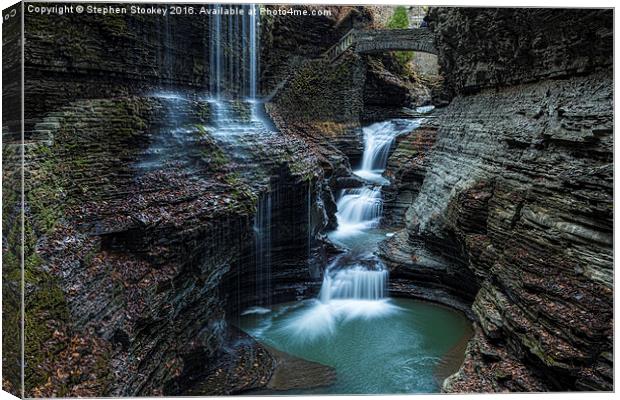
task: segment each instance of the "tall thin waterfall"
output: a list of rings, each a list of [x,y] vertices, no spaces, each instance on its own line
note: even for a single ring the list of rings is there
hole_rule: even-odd
[[[210,37],[210,85],[212,97],[217,100],[230,99],[245,99],[252,102],[256,101],[258,92],[259,60],[259,26],[260,13],[258,5],[235,5],[235,7],[242,7],[243,11],[241,15],[234,13],[222,15],[227,6],[221,5],[213,5],[213,10]]]
[[[241,138],[248,135],[269,134],[268,130],[256,116],[256,101],[258,92],[259,60],[259,7],[255,5],[227,5],[217,4],[212,6],[210,33],[210,95],[213,119],[213,125],[210,133],[231,160],[243,165],[250,158],[248,154],[253,151]],[[259,199],[254,220],[255,260],[255,274],[256,296],[260,305],[271,305],[272,211],[277,201],[270,187]],[[241,12],[228,12],[230,7],[242,8]],[[253,118],[248,119],[246,111],[250,111]]]
[[[307,220],[306,229],[307,241],[306,245],[307,249],[307,260],[310,264],[312,245],[313,232],[312,219],[312,182],[310,179],[308,182],[306,197],[306,204]]]
[[[267,191],[259,200],[254,222],[255,249],[256,267],[256,275],[255,279],[256,285],[256,295],[262,305],[270,305],[271,301],[271,251],[272,237],[271,233],[272,211],[272,199],[271,192]]]
[[[220,93],[222,77],[222,55],[223,51],[222,42],[222,18],[221,14],[217,13],[212,16],[212,20],[210,36],[211,39],[210,44],[210,83],[211,95],[219,101],[221,93]],[[218,5],[213,5],[214,9],[217,9]]]
[[[250,14],[249,18],[250,22],[250,58],[249,75],[250,73],[249,82],[249,99],[255,102],[257,94],[258,57],[258,22],[259,14],[258,6],[252,5],[250,8]]]

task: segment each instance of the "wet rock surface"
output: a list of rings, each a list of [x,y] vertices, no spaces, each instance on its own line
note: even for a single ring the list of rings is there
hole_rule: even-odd
[[[208,86],[210,73],[208,62],[209,39],[207,34],[210,28],[208,18],[196,18],[190,15],[177,15],[172,18],[163,18],[157,15],[93,14],[85,18],[78,14],[65,14],[60,19],[34,13],[28,13],[25,23],[26,45],[24,49],[25,91],[25,117],[30,128],[30,120],[80,99],[108,98],[151,93],[158,90],[200,90]]]
[[[296,220],[289,230],[280,230],[273,237],[274,302],[299,297],[300,274],[312,280],[307,265],[312,210],[308,209],[320,171],[311,155],[302,155],[304,143],[277,135],[246,137],[240,146],[254,149],[245,169],[225,154],[225,150],[209,133],[209,103],[187,100],[133,97],[124,99],[85,101],[64,108],[37,125],[27,152],[28,199],[32,213],[27,222],[40,238],[34,242],[29,273],[49,276],[49,282],[32,282],[26,305],[30,317],[26,329],[38,351],[48,354],[43,368],[28,369],[28,392],[37,395],[127,395],[179,393],[232,393],[264,386],[273,367],[270,354],[250,337],[237,347],[227,322],[246,304],[252,304],[265,295],[243,280],[256,275],[254,221],[258,198],[274,191],[273,225]],[[82,368],[58,375],[46,383],[40,381],[48,369],[67,368],[63,356],[74,340],[81,344],[77,361]],[[172,137],[177,131],[176,157],[159,157],[156,150],[162,147],[161,135]],[[193,377],[206,373],[220,383],[210,389],[202,383],[197,387]],[[39,319],[47,321],[47,328],[35,332]],[[318,228],[323,225],[321,212],[314,217]],[[172,121],[169,112],[183,110]],[[60,158],[64,163],[49,163]]]
[[[610,388],[610,367],[598,367],[599,363],[607,364],[605,354],[611,350],[612,310],[612,230],[611,217],[612,191],[610,83],[605,73],[584,78],[520,88],[519,94],[511,93],[511,101],[520,96],[540,93],[535,108],[546,102],[540,97],[557,92],[562,104],[573,104],[573,112],[549,118],[540,131],[533,122],[526,124],[531,136],[505,138],[504,145],[504,166],[495,171],[487,154],[480,154],[482,163],[467,172],[467,184],[458,189],[464,175],[455,184],[444,221],[435,221],[420,216],[418,208],[413,215],[422,232],[435,229],[443,222],[447,224],[460,240],[472,270],[484,284],[473,306],[486,336],[506,340],[506,346],[517,354],[526,354],[524,363],[528,365],[533,357],[553,382],[550,387],[557,389],[582,388]],[[588,132],[605,131],[609,133],[583,141]],[[536,149],[536,139],[545,143],[541,150]],[[427,211],[437,208],[426,202]],[[450,107],[459,107],[457,99]],[[493,183],[484,182],[493,175]],[[574,124],[580,127],[573,132]]]
[[[388,160],[385,176],[390,180],[390,184],[383,189],[384,203],[384,214],[383,225],[395,227],[403,227],[405,223],[405,214],[408,207],[417,196],[424,180],[430,161],[430,153],[435,141],[438,127],[434,119],[424,120],[421,126],[409,134],[397,137],[395,147]],[[436,118],[438,112],[434,112],[431,118]]]
[[[270,347],[268,349],[275,359],[275,364],[274,371],[269,382],[266,387],[272,390],[283,391],[295,389],[305,389],[331,385],[337,378],[334,370],[330,367],[317,363],[304,360]]]

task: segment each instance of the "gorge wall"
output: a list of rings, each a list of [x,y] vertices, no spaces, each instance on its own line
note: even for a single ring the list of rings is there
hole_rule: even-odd
[[[382,254],[391,267],[394,280],[411,278],[421,296],[437,300],[437,290],[451,292],[472,305],[476,332],[467,349],[462,369],[444,383],[444,390],[451,392],[578,390],[613,390],[612,346],[613,336],[613,132],[612,11],[608,10],[436,9],[430,11],[431,27],[436,33],[441,71],[454,98],[438,116],[435,142],[428,156],[425,176],[406,214],[406,228],[382,246]],[[429,267],[436,259],[443,260],[443,270]]]
[[[207,134],[213,116],[210,102],[142,96],[78,101],[47,115],[35,128],[26,149],[26,288],[26,392],[36,396],[56,394],[68,396],[106,394],[127,395],[185,393],[209,393],[226,394],[266,385],[273,369],[273,358],[264,348],[228,324],[240,310],[267,300],[277,302],[295,299],[305,279],[312,280],[307,265],[311,233],[324,225],[318,212],[310,209],[321,173],[311,154],[304,154],[305,144],[288,137],[245,138],[253,153],[242,168],[233,157]],[[273,200],[268,229],[273,229],[269,267],[272,292],[259,291],[255,223],[261,200],[267,195]],[[257,366],[240,370],[238,364]],[[290,228],[276,230],[282,224]]]

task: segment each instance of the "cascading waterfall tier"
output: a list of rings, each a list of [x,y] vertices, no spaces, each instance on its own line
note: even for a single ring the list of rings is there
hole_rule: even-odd
[[[342,235],[358,232],[362,230],[377,227],[379,224],[382,213],[382,204],[381,190],[378,185],[373,187],[368,187],[348,189],[343,190],[340,198],[337,203],[337,211],[336,215],[338,223],[338,232]]]
[[[297,313],[284,323],[284,329],[292,334],[292,339],[300,341],[312,341],[329,334],[333,334],[339,325],[348,321],[359,318],[368,319],[385,317],[401,310],[391,302],[387,296],[388,272],[384,265],[375,257],[366,255],[361,257],[359,261],[349,265],[352,261],[352,257],[347,254],[337,258],[327,267],[318,299],[314,299],[309,307],[305,308],[303,312]],[[374,268],[368,268],[371,263]]]
[[[322,303],[328,303],[333,300],[341,299],[372,300],[376,300],[385,299],[387,292],[388,272],[386,269],[376,270],[369,270],[362,267],[355,267],[349,269],[338,271],[332,275],[326,272],[319,297]]]
[[[420,126],[422,119],[414,119],[410,120],[396,119],[376,123],[363,128],[364,142],[364,150],[361,168],[353,172],[364,179],[371,182],[382,185],[390,183],[382,175],[386,167],[389,153],[395,141],[396,137],[410,132]]]
[[[326,269],[319,297],[314,306],[297,316],[289,322],[288,327],[303,339],[312,339],[333,331],[338,321],[354,318],[371,318],[393,313],[396,309],[387,297],[388,271],[382,263],[370,254],[374,249],[365,248],[362,253],[339,257]],[[412,120],[392,120],[376,123],[364,128],[364,151],[361,169],[354,173],[372,183],[360,188],[352,188],[343,190],[337,203],[337,213],[338,229],[329,235],[337,242],[352,237],[357,238],[366,231],[379,226],[383,208],[381,185],[389,182],[381,176],[386,167],[389,152],[397,136],[410,132],[421,124],[421,118]],[[374,268],[369,268],[369,260]]]
[[[363,128],[364,136],[364,149],[361,169],[353,172],[370,183],[364,187],[343,190],[337,204],[337,210],[338,229],[330,235],[338,241],[361,233],[365,230],[376,228],[380,225],[380,220],[383,210],[383,203],[381,191],[381,186],[390,183],[382,175],[386,167],[389,154],[396,137],[410,132],[420,126],[424,119],[396,119],[376,123]]]

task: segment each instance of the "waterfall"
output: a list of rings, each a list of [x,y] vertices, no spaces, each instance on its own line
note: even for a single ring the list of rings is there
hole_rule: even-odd
[[[389,181],[382,176],[387,164],[389,153],[396,137],[410,132],[420,126],[424,119],[414,119],[410,120],[396,119],[375,123],[363,128],[364,138],[364,149],[361,168],[353,173],[372,183],[360,188],[344,189],[337,203],[337,213],[338,229],[329,235],[337,241],[361,233],[365,230],[379,227],[383,209],[383,203],[381,191],[381,185],[389,184]]]
[[[214,4],[212,8],[210,28],[209,78],[210,92],[209,100],[212,117],[212,126],[204,127],[230,161],[245,167],[246,171],[254,168],[255,148],[253,144],[263,135],[269,135],[273,133],[263,119],[258,117],[257,100],[259,80],[259,38],[260,34],[259,7],[255,5],[228,5]],[[272,213],[274,206],[278,204],[277,192],[270,187],[259,199],[254,219],[255,271],[256,306],[270,306],[272,291],[271,285],[272,231]],[[239,7],[241,12],[230,12],[233,7]],[[252,312],[264,310],[263,308],[253,308]],[[250,141],[247,136],[253,136]]]
[[[249,75],[250,73],[249,82],[249,96],[250,100],[254,101],[256,100],[257,88],[258,60],[258,37],[257,33],[258,27],[258,6],[252,5],[249,10],[250,14],[249,18],[250,20],[250,56]]]
[[[381,318],[402,310],[393,304],[387,297],[388,272],[380,261],[376,260],[377,269],[369,269],[359,264],[348,267],[340,264],[347,263],[346,257],[338,257],[326,270],[318,299],[313,300],[309,307],[285,321],[283,329],[290,332],[291,340],[300,341],[312,341],[324,336],[333,334],[340,323],[360,318],[364,319]]]
[[[255,251],[255,259],[256,275],[255,279],[256,285],[256,293],[259,304],[270,305],[271,301],[271,249],[272,237],[271,233],[272,211],[272,199],[271,192],[267,191],[259,200],[254,221]]]
[[[343,190],[340,198],[337,203],[337,211],[336,215],[338,223],[338,232],[345,234],[379,226],[380,219],[382,212],[382,205],[381,190],[379,186],[374,187],[368,187],[349,189]]]
[[[365,149],[364,150],[361,171],[371,171],[378,170],[383,172],[387,163],[388,153],[398,132],[391,128],[391,121],[386,121],[363,128]]]
[[[382,175],[386,167],[389,153],[397,136],[407,133],[420,126],[422,119],[415,119],[411,120],[391,120],[375,123],[363,128],[364,145],[364,149],[361,168],[353,173],[364,179],[381,185],[389,183]]]
[[[328,303],[334,299],[380,300],[386,297],[387,289],[388,273],[386,269],[378,270],[368,270],[361,267],[355,267],[353,268],[339,271],[332,276],[328,273],[325,274],[319,297],[322,303]]]
[[[343,190],[337,203],[337,213],[338,228],[328,236],[336,242],[344,243],[346,238],[364,243],[362,248],[344,254],[336,258],[324,271],[322,285],[318,297],[311,301],[311,305],[286,320],[282,329],[289,332],[291,340],[302,341],[310,341],[333,333],[340,324],[358,318],[381,318],[401,310],[388,298],[388,270],[373,253],[376,243],[367,247],[361,235],[367,230],[378,227],[383,211],[381,188],[385,180],[382,175],[386,167],[390,150],[396,137],[417,128],[423,119],[414,120],[393,120],[377,123],[364,128],[364,151],[361,169],[355,173],[372,182],[360,188],[351,188]],[[308,229],[310,230],[311,217],[310,212],[311,195],[308,189]]]
[[[307,261],[309,265],[311,259],[312,241],[313,236],[312,217],[312,182],[310,179],[308,182],[306,201],[307,221],[307,233],[306,231],[307,239]]]
[[[159,89],[162,90],[170,85],[170,80],[174,74],[174,58],[172,53],[173,43],[173,35],[172,35],[170,18],[161,18],[158,23],[158,37],[161,47],[157,54],[157,61],[159,68]]]
[[[336,243],[344,243],[349,240],[365,243],[359,248],[337,258],[325,271],[322,285],[319,296],[314,307],[292,320],[288,326],[305,341],[334,331],[337,321],[360,317],[364,318],[379,317],[390,313],[398,309],[387,299],[388,270],[372,253],[375,249],[366,245],[361,234],[370,229],[379,227],[381,217],[383,212],[382,185],[389,183],[382,175],[386,167],[389,153],[397,136],[410,132],[421,124],[422,118],[412,120],[390,120],[373,124],[364,128],[364,150],[361,169],[354,172],[371,183],[359,188],[351,188],[343,190],[338,201],[336,215],[339,227],[328,236]]]
[[[210,35],[210,89],[212,98],[220,101],[224,95],[229,99],[244,99],[253,103],[257,101],[259,69],[259,47],[260,11],[258,5],[233,5],[244,9],[242,14],[232,13],[228,15],[222,15],[226,6],[218,5],[213,5],[213,10]]]
[[[271,133],[272,128],[261,115],[257,99],[259,79],[258,75],[259,67],[259,7],[255,5],[221,5],[217,4],[212,6],[210,26],[210,46],[209,69],[210,95],[207,100],[211,103],[213,125],[209,132],[232,160],[241,164],[250,159],[253,149],[244,144],[244,137],[251,135],[257,136]],[[240,7],[240,12],[232,12],[228,7]]]
[[[220,99],[220,92],[222,65],[221,55],[223,50],[221,37],[222,35],[222,17],[219,13],[215,13],[212,18],[210,37],[210,84],[211,95],[218,100]],[[218,5],[213,5],[214,9],[217,9]]]

